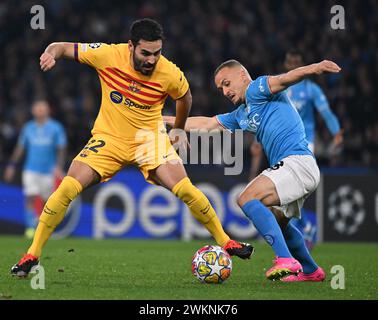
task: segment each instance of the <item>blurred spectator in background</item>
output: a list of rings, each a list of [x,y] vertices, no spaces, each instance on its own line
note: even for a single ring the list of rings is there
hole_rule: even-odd
[[[65,160],[66,136],[63,126],[59,122],[54,120],[49,117],[49,106],[46,100],[38,100],[32,104],[32,111],[33,119],[25,124],[22,129],[18,141],[17,145],[11,156],[4,173],[4,180],[10,183],[13,179],[16,171],[16,166],[25,152],[26,156],[23,168],[22,177],[22,182],[25,199],[25,235],[28,239],[33,237],[38,217],[35,206],[37,197],[39,197],[45,202],[53,191],[55,181],[62,179]]]
[[[90,132],[100,104],[99,83],[91,69],[77,68],[66,62],[61,64],[50,74],[43,74],[39,69],[39,56],[48,43],[55,41],[90,42],[100,41],[108,43],[125,41],[131,22],[137,18],[146,17],[154,18],[162,24],[170,41],[164,49],[164,55],[181,66],[191,84],[193,99],[192,115],[205,114],[210,116],[218,112],[227,112],[231,106],[217,94],[211,82],[212,72],[220,62],[232,58],[239,59],[252,74],[273,74],[282,71],[282,63],[285,52],[292,47],[298,48],[309,61],[319,61],[324,58],[336,61],[343,69],[342,74],[319,76],[314,80],[321,86],[344,130],[343,152],[339,157],[332,157],[327,148],[330,135],[324,123],[316,117],[318,131],[317,146],[317,159],[320,166],[351,166],[378,167],[378,90],[374,90],[378,75],[378,55],[376,30],[378,30],[378,2],[374,0],[358,1],[352,0],[341,3],[345,9],[346,29],[334,30],[330,27],[332,1],[305,1],[301,0],[285,1],[231,0],[188,1],[160,0],[129,1],[113,0],[111,6],[105,1],[75,0],[71,1],[47,0],[38,3],[46,9],[46,30],[33,30],[30,26],[30,8],[36,3],[31,0],[16,1],[4,0],[0,2],[0,46],[0,151],[0,160],[3,164],[16,143],[16,138],[27,115],[27,107],[35,97],[44,92],[51,103],[53,116],[62,122],[68,132],[68,158],[73,158],[80,150]],[[250,162],[248,149],[251,144],[245,143],[245,164]],[[170,105],[173,114],[174,103]]]

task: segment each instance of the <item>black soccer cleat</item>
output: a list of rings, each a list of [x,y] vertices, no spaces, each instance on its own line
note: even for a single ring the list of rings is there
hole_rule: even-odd
[[[237,256],[242,259],[250,259],[251,256],[254,252],[254,247],[248,243],[244,243],[238,242],[234,240],[229,240],[225,246],[223,248],[232,256]]]
[[[11,268],[11,275],[24,278],[22,277],[27,277],[30,272],[33,268],[39,264],[39,262],[38,258],[33,255],[29,254],[24,254],[20,261]]]

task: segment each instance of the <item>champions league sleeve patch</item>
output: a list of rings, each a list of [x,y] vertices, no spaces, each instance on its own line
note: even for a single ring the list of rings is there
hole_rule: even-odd
[[[90,43],[89,46],[90,48],[95,49],[99,48],[100,47],[102,43]]]

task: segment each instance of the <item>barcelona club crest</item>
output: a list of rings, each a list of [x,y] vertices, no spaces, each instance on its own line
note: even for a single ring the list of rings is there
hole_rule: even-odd
[[[137,93],[141,90],[141,85],[136,81],[131,81],[129,88],[130,91]]]

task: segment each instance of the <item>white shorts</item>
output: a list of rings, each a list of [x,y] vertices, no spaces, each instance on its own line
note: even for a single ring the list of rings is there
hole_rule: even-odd
[[[312,192],[316,190],[320,180],[320,172],[315,159],[309,155],[293,155],[285,158],[274,166],[263,171],[261,174],[271,179],[275,185],[280,201],[280,206],[275,207],[283,212],[285,216],[289,218],[293,217],[300,218],[301,216],[301,209],[305,200]]]
[[[22,171],[22,177],[23,191],[26,196],[40,196],[43,200],[47,200],[53,191],[54,183],[54,176],[51,174],[44,174],[38,173],[31,171]]]

